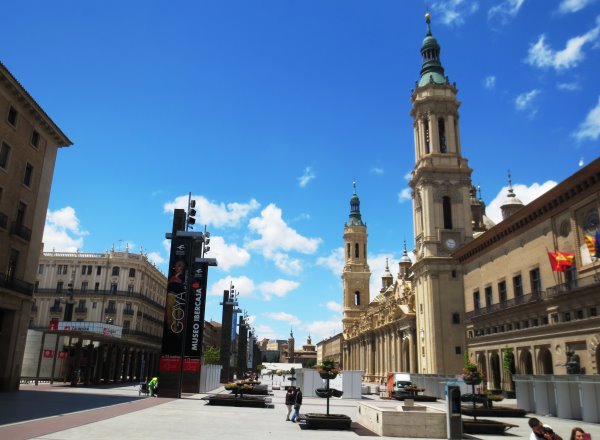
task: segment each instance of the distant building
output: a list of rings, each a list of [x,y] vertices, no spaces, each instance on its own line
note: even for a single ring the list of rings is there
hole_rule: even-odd
[[[339,369],[344,369],[343,361],[342,356],[342,350],[343,334],[339,333],[333,336],[318,343],[317,344],[317,357],[316,361],[319,365],[323,359],[330,359],[334,360]]]
[[[125,252],[112,250],[104,253],[60,252],[43,252],[39,259],[35,284],[34,303],[29,319],[29,328],[57,337],[64,335],[70,337],[58,348],[69,352],[71,371],[82,371],[84,382],[103,382],[137,380],[156,372],[161,349],[167,281],[166,276],[157,269],[143,253],[132,253],[126,248]],[[105,333],[101,335],[79,330],[95,323],[99,324]],[[105,334],[114,329],[120,336]]]
[[[0,64],[0,391],[18,390],[27,330],[32,303],[32,296],[54,170],[58,149],[73,144],[1,62]]]

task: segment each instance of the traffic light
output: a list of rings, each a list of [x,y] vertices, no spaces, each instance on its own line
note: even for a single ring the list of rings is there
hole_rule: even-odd
[[[187,224],[189,225],[193,225],[197,222],[195,218],[196,212],[195,208],[196,202],[195,200],[191,200],[189,204],[189,206],[187,216]]]

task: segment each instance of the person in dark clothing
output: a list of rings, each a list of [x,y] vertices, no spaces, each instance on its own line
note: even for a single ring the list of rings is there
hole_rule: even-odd
[[[287,407],[288,412],[287,413],[286,417],[286,421],[290,421],[290,415],[294,406],[295,388],[294,386],[290,386],[289,388],[288,386],[287,392],[285,398],[285,404]]]
[[[294,394],[294,410],[291,419],[292,422],[296,423],[296,421],[299,415],[300,408],[302,404],[302,393],[300,389],[301,388],[297,388],[295,393]]]

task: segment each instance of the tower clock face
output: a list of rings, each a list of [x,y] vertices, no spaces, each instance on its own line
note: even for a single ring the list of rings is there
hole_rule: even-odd
[[[455,240],[451,238],[447,238],[449,239],[446,239],[444,243],[445,243],[446,248],[452,250],[457,247],[456,246],[457,244]]]

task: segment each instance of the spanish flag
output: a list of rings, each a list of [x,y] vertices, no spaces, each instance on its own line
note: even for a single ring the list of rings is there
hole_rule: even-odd
[[[566,268],[574,265],[574,261],[575,257],[574,254],[566,253],[567,252],[556,251],[555,253],[549,252],[548,253],[551,265],[553,271],[564,272]]]
[[[590,235],[585,234],[584,239],[585,243],[589,252],[590,257],[595,257],[596,255],[596,247],[597,245],[595,237],[591,235]]]

